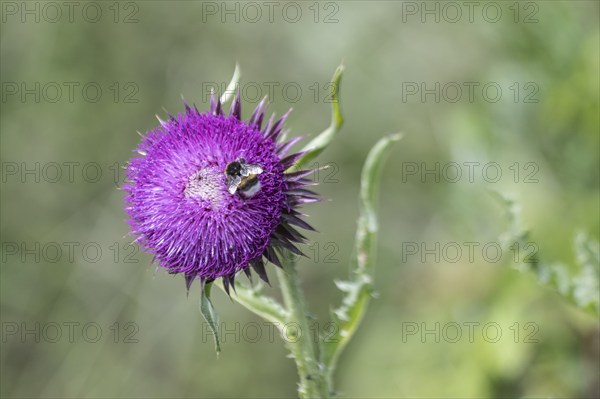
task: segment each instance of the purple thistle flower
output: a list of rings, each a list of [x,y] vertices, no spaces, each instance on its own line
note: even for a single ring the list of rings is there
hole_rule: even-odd
[[[138,242],[171,274],[183,273],[188,291],[194,279],[200,279],[203,284],[222,277],[227,293],[237,273],[243,270],[250,277],[250,267],[268,284],[263,258],[280,267],[281,263],[275,248],[284,249],[297,254],[302,254],[294,244],[306,240],[295,227],[313,230],[301,217],[296,208],[304,203],[318,201],[316,194],[304,187],[313,184],[307,177],[313,170],[286,172],[304,153],[286,154],[300,138],[279,143],[284,122],[289,112],[276,121],[271,117],[265,127],[261,128],[266,109],[266,99],[260,102],[248,121],[241,121],[241,103],[239,92],[232,103],[229,117],[224,114],[220,100],[211,97],[210,113],[201,113],[185,103],[185,113],[172,116],[147,134],[136,149],[140,156],[132,158],[127,168],[126,205],[130,227]]]

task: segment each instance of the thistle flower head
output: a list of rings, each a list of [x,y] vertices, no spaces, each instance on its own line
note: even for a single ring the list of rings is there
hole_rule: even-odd
[[[317,201],[316,194],[304,187],[312,183],[307,177],[312,171],[303,170],[286,173],[304,153],[286,154],[300,138],[295,138],[285,142],[279,141],[288,112],[276,121],[273,115],[263,128],[263,121],[266,109],[266,99],[261,102],[247,121],[241,120],[241,103],[238,91],[228,116],[223,111],[221,101],[212,96],[210,112],[202,113],[186,104],[184,113],[173,116],[145,135],[137,149],[138,156],[131,159],[127,168],[126,205],[130,227],[138,242],[146,251],[152,253],[160,266],[175,274],[184,273],[187,289],[196,278],[206,282],[221,278],[227,291],[234,281],[236,274],[242,270],[250,277],[250,267],[264,280],[268,282],[263,258],[276,265],[281,266],[275,247],[301,254],[295,244],[305,239],[296,228],[313,229],[301,217],[296,208],[304,203]]]

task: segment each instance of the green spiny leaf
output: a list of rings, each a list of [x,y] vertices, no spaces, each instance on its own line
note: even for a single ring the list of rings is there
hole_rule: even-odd
[[[288,318],[288,313],[282,305],[274,299],[263,292],[263,286],[260,282],[253,286],[248,286],[236,280],[234,293],[230,298],[237,302],[257,315],[272,323],[278,328],[282,328]],[[221,281],[217,286],[224,291],[225,291]]]
[[[333,311],[331,317],[336,326],[336,334],[323,343],[321,360],[330,374],[335,368],[338,357],[351,338],[361,322],[373,292],[373,280],[375,261],[377,226],[377,195],[379,187],[379,178],[383,163],[390,150],[393,143],[401,138],[399,134],[384,137],[371,149],[363,168],[361,179],[360,206],[360,213],[356,235],[356,257],[353,261],[351,276],[348,281],[336,281],[336,286],[345,293],[341,306]]]
[[[210,283],[206,283],[203,288],[200,300],[200,311],[202,315],[208,324],[214,338],[215,348],[218,357],[221,350],[220,346],[219,333],[219,326],[220,320],[218,315],[210,299],[210,293],[212,286],[212,282]]]
[[[294,169],[299,170],[318,156],[332,141],[342,126],[344,121],[341,113],[340,100],[340,95],[339,97],[341,80],[344,69],[343,63],[336,70],[332,78],[330,89],[330,94],[332,109],[331,121],[330,126],[309,142],[302,150],[306,152],[303,157],[299,159],[293,167]]]
[[[234,96],[239,85],[240,80],[241,76],[241,71],[239,65],[236,63],[233,76],[224,93],[221,94],[220,100],[223,105],[228,101]]]
[[[574,245],[578,264],[580,267],[580,272],[573,280],[573,297],[578,306],[599,313],[600,305],[600,300],[599,296],[600,288],[600,246],[597,240],[592,240],[583,233],[576,234]]]
[[[570,272],[567,266],[558,262],[549,263],[545,261],[537,254],[533,257],[525,256],[525,251],[521,251],[521,257],[515,268],[520,271],[529,271],[535,274],[539,283],[554,289],[561,295],[577,306],[585,310],[596,314],[600,314],[600,299],[598,295],[600,288],[600,246],[597,240],[593,240],[583,233],[578,233],[574,240],[574,246],[576,257],[575,265],[578,270],[574,273]],[[520,207],[514,200],[498,192],[494,192],[500,199],[507,210],[508,229],[501,236],[504,247],[508,249],[516,245],[520,248],[525,248],[530,242],[530,233],[522,224],[520,216]]]

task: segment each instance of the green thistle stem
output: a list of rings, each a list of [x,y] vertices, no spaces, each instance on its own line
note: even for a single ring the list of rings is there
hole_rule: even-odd
[[[298,390],[300,398],[329,398],[329,391],[326,378],[323,372],[324,370],[320,367],[313,343],[311,339],[305,301],[303,293],[300,287],[297,273],[294,262],[283,262],[284,270],[277,270],[279,280],[284,301],[288,311],[288,316],[287,323],[296,323],[295,327],[298,327],[298,336],[292,337],[284,337],[295,361],[300,379]],[[287,328],[288,333],[295,330]]]

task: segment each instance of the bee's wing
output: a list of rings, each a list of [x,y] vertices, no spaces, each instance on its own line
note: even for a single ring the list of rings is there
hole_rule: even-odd
[[[255,174],[260,174],[264,171],[263,170],[260,166],[256,165],[249,164],[245,164],[244,166],[243,164],[242,170],[241,172],[243,176],[248,176],[252,174],[257,175]]]
[[[238,187],[242,180],[240,176],[228,176],[227,179],[227,184],[228,190],[230,194],[235,194],[236,191]]]

